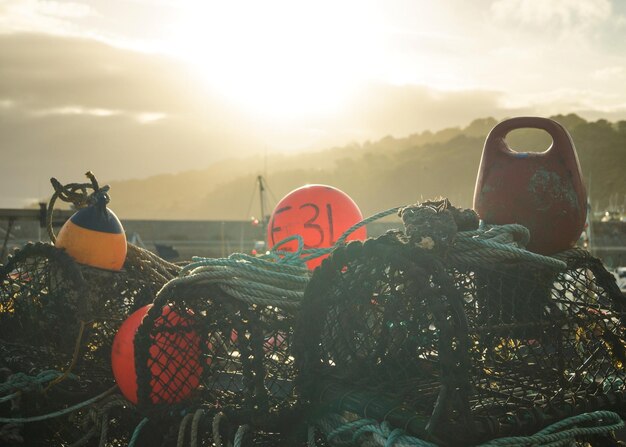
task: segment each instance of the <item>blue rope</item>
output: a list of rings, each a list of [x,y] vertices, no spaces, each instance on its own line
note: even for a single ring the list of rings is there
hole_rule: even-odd
[[[182,269],[178,277],[172,280],[161,289],[159,295],[175,286],[182,286],[186,284],[216,284],[228,295],[248,303],[295,308],[300,306],[304,295],[304,291],[311,277],[311,272],[306,265],[306,261],[331,253],[338,246],[345,243],[350,234],[370,222],[398,211],[398,207],[374,215],[357,223],[343,233],[334,246],[322,249],[304,249],[304,241],[301,235],[292,235],[282,240],[266,254],[259,256],[253,256],[241,253],[235,253],[226,258],[215,258],[193,257],[192,262]],[[281,249],[285,244],[293,241],[297,242],[297,248],[294,252]]]
[[[338,247],[345,244],[346,240],[353,232],[370,223],[377,220],[390,215],[395,214],[403,207],[395,207],[375,214],[355,224],[343,233],[332,247],[323,248],[305,249],[301,250],[302,260],[305,262],[328,254],[335,250]],[[279,244],[283,242],[282,240]]]
[[[306,266],[306,262],[331,253],[338,247],[344,245],[348,237],[355,231],[372,222],[387,216],[398,213],[403,207],[399,206],[377,213],[353,225],[342,234],[333,246],[321,248],[304,248],[304,242],[301,235],[292,235],[280,241],[268,252],[260,256],[253,256],[241,253],[235,253],[226,258],[213,258],[193,257],[192,262],[181,270],[180,276],[188,275],[198,267],[207,266],[235,266],[255,270],[261,267],[264,271],[271,270],[273,274],[281,272],[301,275]],[[566,263],[553,257],[540,255],[529,251],[523,248],[528,242],[530,238],[529,230],[520,224],[496,225],[488,225],[481,221],[478,230],[458,232],[452,250],[448,253],[448,257],[455,260],[480,262],[497,259],[524,260],[561,270],[566,268]],[[297,247],[295,251],[288,251],[280,248],[293,240],[297,241]],[[303,278],[304,282],[309,278]]]
[[[518,447],[531,446],[556,447],[565,446],[572,442],[576,437],[592,435],[606,434],[624,427],[624,423],[619,415],[613,412],[607,411],[598,411],[570,417],[557,422],[545,428],[533,435],[524,437],[511,437],[496,439],[482,445],[479,447]],[[604,423],[604,425],[600,425],[589,427],[578,427],[579,424],[587,424],[589,423]]]
[[[140,422],[136,427],[133,433],[129,442],[128,447],[134,447],[135,444],[143,427],[148,423],[148,418],[143,418]]]
[[[624,423],[618,414],[608,411],[596,411],[566,418],[551,425],[530,436],[507,437],[492,440],[478,447],[561,447],[569,445],[578,437],[585,436],[607,434],[624,427]],[[378,444],[385,447],[401,446],[424,447],[437,447],[437,445],[410,435],[398,428],[393,429],[387,421],[380,423],[373,419],[361,419],[349,422],[339,415],[329,414],[316,424],[322,426],[335,426],[332,430],[328,431],[326,438],[330,443],[340,445],[357,445],[364,435],[372,435]],[[593,426],[578,427],[582,424],[597,424]]]
[[[59,411],[43,415],[23,418],[8,418],[0,417],[0,423],[11,423],[20,424],[34,422],[38,422],[62,416],[68,414],[92,404],[96,402],[112,392],[112,391],[118,387],[114,387],[88,400]]]
[[[386,447],[392,447],[395,445],[418,447],[437,447],[436,445],[418,438],[407,435],[405,431],[399,428],[393,428],[386,420],[381,423],[373,419],[361,419],[354,421],[348,422],[338,414],[326,416],[323,420],[319,421],[319,425],[328,427],[335,426],[335,428],[329,431],[326,436],[328,442],[334,445],[342,445],[349,446],[358,445],[362,437],[366,435],[372,435],[379,445]]]
[[[13,374],[4,382],[0,386],[0,394],[10,391],[17,390],[11,394],[0,398],[0,404],[9,401],[18,396],[21,392],[33,390],[41,391],[42,387],[42,384],[53,380],[63,375],[63,373],[55,370],[45,370],[33,377],[23,373],[17,373]],[[76,375],[68,375],[73,378],[76,379]]]
[[[347,238],[355,231],[372,222],[389,215],[397,213],[401,207],[396,207],[377,213],[353,225],[343,233],[332,247],[305,249],[302,236],[298,234],[289,236],[276,243],[272,249],[260,256],[253,256],[241,253],[235,253],[226,258],[215,258],[193,257],[192,262],[181,269],[180,276],[187,275],[198,267],[207,266],[230,266],[235,265],[254,270],[257,266],[277,272],[288,272],[302,275],[302,270],[307,270],[306,262],[313,259],[329,254],[338,247],[345,244]],[[288,251],[280,248],[295,240],[297,245],[296,251]]]

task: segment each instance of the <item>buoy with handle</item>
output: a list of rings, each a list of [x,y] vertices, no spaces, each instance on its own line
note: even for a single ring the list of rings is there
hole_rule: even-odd
[[[126,258],[127,248],[127,242],[123,226],[115,214],[107,206],[109,201],[108,186],[104,186],[93,193],[90,197],[88,206],[77,211],[65,222],[56,238],[55,247],[64,248],[78,263],[107,270],[118,271],[122,269]]]
[[[574,144],[566,129],[553,120],[537,117],[517,117],[500,122],[491,130],[485,142],[474,192],[474,209],[485,223],[500,225],[514,223],[522,224],[529,229],[531,237],[526,249],[544,255],[550,255],[573,247],[583,231],[587,210],[587,197]],[[512,130],[530,128],[545,130],[552,138],[552,145],[544,152],[516,152],[507,145],[505,138]]]

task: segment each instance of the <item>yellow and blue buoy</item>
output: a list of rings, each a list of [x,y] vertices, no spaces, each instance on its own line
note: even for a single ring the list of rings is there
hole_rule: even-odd
[[[127,250],[127,243],[125,233],[122,224],[115,214],[106,206],[109,201],[108,188],[105,186],[92,195],[90,205],[77,211],[65,222],[58,235],[55,243],[56,247],[65,249],[78,263],[98,268],[115,271],[121,270],[125,262]]]

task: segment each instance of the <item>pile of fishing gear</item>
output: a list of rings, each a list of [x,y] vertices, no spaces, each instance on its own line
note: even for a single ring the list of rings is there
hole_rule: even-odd
[[[601,263],[586,252],[576,248],[549,258],[518,249],[528,238],[527,230],[518,225],[479,229],[477,220],[443,202],[406,207],[401,212],[407,232],[392,232],[378,238],[337,248],[313,275],[305,295],[294,337],[298,364],[300,389],[309,402],[351,417],[347,419],[369,418],[387,422],[411,435],[441,445],[475,445],[496,438],[533,433],[557,421],[591,411],[623,411],[625,402],[626,320],[626,301]]]
[[[261,257],[238,253],[226,258],[196,258],[186,265],[174,265],[130,244],[121,270],[112,271],[75,262],[68,249],[44,243],[27,245],[0,267],[0,441],[1,445],[196,446],[322,446],[369,445],[391,446],[534,445],[618,445],[613,435],[626,411],[626,301],[599,260],[576,248],[548,257],[524,250],[530,234],[522,225],[481,226],[475,212],[456,208],[444,199],[398,208],[404,227],[375,238],[338,244],[312,273],[297,253],[280,251],[280,245]],[[92,181],[94,199],[83,202],[93,207],[108,191]]]

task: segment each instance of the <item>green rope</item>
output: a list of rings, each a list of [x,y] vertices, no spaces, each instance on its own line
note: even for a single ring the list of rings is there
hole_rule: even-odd
[[[624,427],[624,423],[618,414],[608,411],[596,411],[566,418],[551,425],[530,436],[510,437],[495,439],[479,446],[480,447],[561,447],[570,445],[578,437],[593,435],[604,435]],[[372,419],[361,419],[349,422],[339,414],[328,414],[314,424],[325,432],[327,441],[334,445],[343,445],[347,446],[358,445],[364,435],[370,435],[373,442],[377,445],[385,447],[437,447],[437,445],[421,439],[408,435],[401,429],[397,428],[393,429],[386,420],[381,423]],[[315,445],[311,435],[309,435],[309,446]],[[593,424],[593,426],[579,426]]]
[[[567,265],[564,261],[548,256],[539,255],[523,248],[529,240],[530,234],[527,228],[518,224],[491,226],[481,223],[479,230],[458,232],[453,247],[448,254],[448,258],[453,261],[482,263],[487,262],[518,261],[526,261],[560,270],[566,269]]]
[[[0,384],[0,394],[10,391],[17,390],[11,394],[4,396],[0,398],[0,404],[11,400],[20,395],[22,392],[34,390],[41,391],[43,390],[42,384],[48,382],[55,380],[59,377],[63,376],[64,373],[54,370],[47,370],[41,372],[35,376],[30,376],[23,373],[16,373],[10,376],[7,381]],[[70,374],[69,377],[76,379],[76,376]]]
[[[375,214],[355,224],[343,233],[332,247],[323,248],[305,249],[301,250],[302,261],[306,262],[313,259],[332,253],[337,247],[344,245],[350,234],[368,224],[384,217],[397,213],[402,207],[395,207]],[[282,240],[278,245],[284,242]]]
[[[274,254],[257,257],[239,253],[235,253],[227,258],[204,258],[194,257],[191,263],[181,270],[179,277],[170,281],[164,288],[189,285],[203,285],[215,284],[219,286],[224,293],[237,299],[252,304],[259,304],[292,308],[298,307],[303,299],[305,288],[309,281],[311,274],[297,252],[281,258]],[[298,239],[295,235],[291,240]],[[298,242],[301,246],[301,237]]]
[[[0,423],[10,423],[21,424],[33,422],[38,422],[66,415],[96,402],[109,394],[117,388],[117,386],[115,386],[97,396],[94,397],[83,402],[55,412],[43,415],[23,418],[8,418],[0,417]]]
[[[303,238],[299,235],[293,235],[282,240],[267,253],[260,256],[252,256],[236,252],[227,258],[213,258],[193,257],[192,262],[181,270],[179,277],[170,281],[164,288],[192,285],[202,285],[217,284],[225,294],[247,303],[288,308],[298,308],[304,298],[304,291],[312,275],[306,265],[306,261],[329,254],[337,247],[344,244],[349,235],[358,229],[377,219],[398,212],[397,207],[374,215],[357,223],[344,232],[333,247],[318,249],[304,249]],[[286,244],[295,240],[298,248],[293,252],[280,249]]]
[[[361,419],[349,422],[339,414],[330,414],[317,421],[316,425],[322,429],[326,434],[326,439],[333,445],[343,445],[348,446],[359,445],[364,436],[369,435],[375,444],[386,447],[399,447],[403,446],[412,447],[438,447],[434,444],[406,434],[404,430],[397,428],[393,428],[386,420],[381,423],[373,419]],[[309,445],[314,446],[314,441],[309,434]]]
[[[244,439],[244,437],[250,430],[250,426],[247,424],[243,425],[240,425],[237,430],[235,434],[234,441],[233,445],[235,446],[233,447],[241,447]]]
[[[524,437],[511,437],[496,439],[482,445],[479,447],[520,447],[531,446],[554,447],[566,446],[573,442],[576,437],[594,435],[602,435],[623,428],[624,424],[619,415],[613,412],[607,411],[596,411],[566,418],[547,427],[533,435]],[[599,424],[591,427],[578,427],[582,424]]]
[[[239,253],[232,254],[227,258],[215,258],[193,257],[192,262],[183,268],[178,277],[170,281],[165,287],[216,284],[227,295],[250,304],[260,304],[270,306],[279,306],[293,309],[299,307],[304,297],[304,291],[311,277],[311,273],[306,266],[307,261],[330,254],[338,247],[344,245],[350,234],[369,223],[398,212],[403,207],[395,207],[375,214],[357,223],[344,232],[332,247],[309,249],[305,249],[303,239],[300,235],[292,235],[280,241],[264,255],[255,256]],[[523,248],[530,238],[529,230],[521,225],[516,224],[497,226],[488,226],[481,223],[479,230],[458,232],[455,243],[447,254],[448,259],[452,261],[477,263],[511,261],[527,261],[561,270],[566,268],[566,263],[561,260],[529,252]],[[297,245],[296,251],[287,251],[280,248],[295,240]]]
[[[133,433],[129,442],[128,447],[134,447],[135,443],[136,443],[139,436],[139,434],[144,426],[148,423],[148,418],[143,418],[140,422],[136,427]]]

